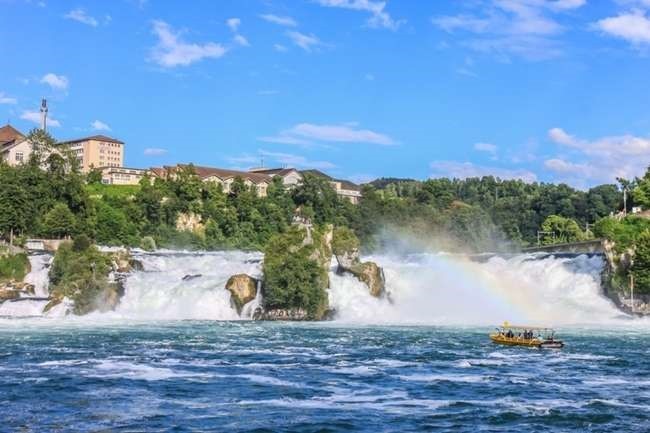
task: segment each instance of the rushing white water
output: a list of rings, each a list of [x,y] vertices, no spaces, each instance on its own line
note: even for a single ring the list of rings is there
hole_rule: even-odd
[[[256,277],[261,277],[261,253],[231,252],[192,253],[166,252],[155,254],[138,254],[137,259],[143,261],[144,271],[135,273],[126,280],[126,292],[115,312],[107,314],[123,318],[152,320],[183,319],[233,320],[241,319],[230,303],[230,294],[224,287],[231,275],[244,273]],[[253,314],[249,304],[244,309],[242,317],[247,318],[246,314]]]
[[[52,256],[47,254],[29,256],[31,270],[25,277],[24,282],[34,285],[34,295],[22,295],[23,298],[29,297],[42,298],[48,296],[48,278],[49,264],[52,260]],[[41,316],[44,308],[48,301],[44,300],[37,300],[25,299],[27,300],[10,301],[6,301],[0,304],[0,316],[17,317],[26,317]]]
[[[365,287],[349,276],[333,276],[330,303],[337,309],[339,321],[373,323],[410,323],[488,325],[504,321],[546,324],[588,324],[614,320],[623,316],[611,302],[602,295],[601,278],[603,259],[598,256],[557,257],[545,255],[518,255],[508,258],[496,256],[478,262],[466,256],[443,254],[419,254],[404,257],[380,256],[370,258],[384,266],[391,302],[370,297]]]
[[[421,324],[490,325],[504,321],[557,325],[572,324],[593,324],[618,321],[624,316],[602,293],[600,282],[603,261],[602,257],[585,255],[562,257],[543,255],[517,255],[510,257],[495,256],[479,260],[464,255],[439,254],[381,255],[367,258],[384,267],[389,298],[378,299],[370,296],[366,287],[352,276],[340,276],[330,271],[331,288],[329,292],[330,306],[336,310],[336,320],[347,323],[376,324]],[[231,304],[229,292],[225,290],[226,282],[231,275],[242,273],[261,277],[261,254],[237,251],[201,253],[163,251],[153,254],[138,252],[135,257],[143,263],[144,270],[130,275],[125,284],[126,291],[117,309],[113,312],[91,315],[91,319],[176,320],[188,319],[229,320],[250,319],[255,309],[263,301],[260,294],[244,307],[240,317]],[[37,296],[47,295],[47,256],[34,256],[27,281],[35,285]],[[0,304],[0,315],[15,316],[40,315],[44,304],[41,300]],[[63,305],[47,314],[51,317],[63,317],[68,306]]]

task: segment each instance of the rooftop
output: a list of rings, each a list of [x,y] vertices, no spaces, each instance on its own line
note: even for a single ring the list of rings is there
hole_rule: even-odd
[[[0,143],[4,143],[13,141],[22,138],[26,136],[12,126],[8,124],[0,128]]]
[[[61,144],[71,144],[76,143],[93,140],[97,141],[110,142],[119,144],[123,144],[125,143],[121,141],[104,135],[92,135],[94,136],[90,136],[72,140],[65,141],[60,143]]]

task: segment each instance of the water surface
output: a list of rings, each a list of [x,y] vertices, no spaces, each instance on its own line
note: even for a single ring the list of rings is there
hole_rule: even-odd
[[[125,431],[332,432],[512,431],[517,432],[561,431],[566,432],[631,432],[650,431],[650,332],[628,329],[562,329],[569,346],[560,352],[495,346],[487,341],[485,328],[344,326],[339,324],[299,324],[195,321],[150,323],[100,324],[15,319],[0,328],[0,403],[3,415],[0,431],[52,432]]]

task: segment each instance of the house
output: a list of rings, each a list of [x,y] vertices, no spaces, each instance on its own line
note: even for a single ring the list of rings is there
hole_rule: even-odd
[[[213,182],[221,185],[225,193],[230,193],[232,185],[235,179],[239,178],[249,187],[254,188],[259,197],[265,197],[269,186],[272,180],[271,176],[261,173],[256,173],[232,170],[199,166],[193,166],[195,172],[199,178],[204,182]],[[160,168],[150,168],[149,173],[155,177],[174,177],[177,170],[189,166],[184,164],[179,164],[176,166],[167,166]]]
[[[273,177],[281,177],[284,186],[289,189],[293,188],[302,183],[303,178],[300,172],[293,168],[278,168],[274,169],[264,168],[254,168],[249,170],[250,173],[264,174]]]
[[[90,172],[93,168],[118,167],[123,167],[124,163],[124,151],[125,143],[119,140],[103,135],[94,135],[92,136],[66,141],[59,144],[66,147],[75,154],[80,164],[81,171],[84,173]]]
[[[114,185],[137,185],[143,177],[147,174],[147,170],[141,169],[122,167],[112,167],[99,167],[98,170],[100,170],[102,174],[102,183]]]
[[[255,168],[248,171],[252,173],[265,174],[271,177],[281,176],[284,185],[288,188],[293,188],[302,183],[305,174],[315,176],[327,180],[340,198],[348,199],[352,204],[358,204],[361,197],[361,187],[347,180],[336,179],[318,170],[306,170],[300,171],[293,168]]]
[[[25,135],[12,126],[8,124],[0,128],[0,154],[3,160],[9,165],[14,166],[27,162],[32,152],[32,145],[27,139]]]
[[[309,175],[321,178],[327,180],[340,198],[347,199],[353,204],[358,204],[362,196],[361,190],[360,186],[349,181],[340,179],[336,179],[318,170],[313,169],[309,170],[304,170],[300,172],[303,175]]]

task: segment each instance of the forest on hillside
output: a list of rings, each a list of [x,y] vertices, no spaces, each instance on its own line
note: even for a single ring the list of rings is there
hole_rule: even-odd
[[[412,180],[383,179],[364,186],[363,197],[357,206],[339,197],[325,180],[306,175],[303,184],[288,191],[277,177],[269,188],[267,197],[260,198],[238,178],[228,194],[215,183],[202,183],[189,164],[172,179],[146,178],[137,186],[101,185],[97,171],[86,175],[80,172],[74,157],[63,152],[47,152],[57,146],[48,134],[34,130],[29,137],[40,148],[26,164],[15,167],[0,163],[0,234],[7,240],[15,238],[17,242],[28,237],[74,237],[82,233],[99,244],[109,245],[175,247],[202,249],[240,248],[262,250],[272,235],[287,231],[297,208],[317,224],[329,223],[352,228],[366,250],[381,247],[384,233],[391,230],[422,239],[443,239],[448,243],[478,252],[504,245],[509,248],[532,245],[540,239],[544,243],[585,239],[593,236],[599,221],[621,210],[623,205],[622,187],[632,192],[627,203],[628,207],[639,205],[650,208],[650,172],[640,179],[626,180],[581,191],[564,184],[529,183],[486,176],[481,178]],[[199,222],[194,230],[178,230],[180,215],[194,215]]]

